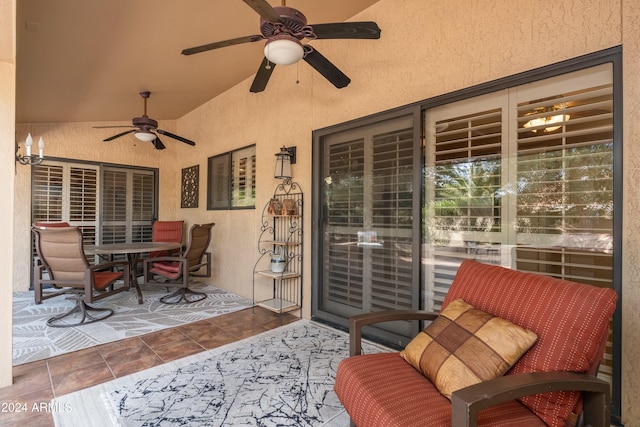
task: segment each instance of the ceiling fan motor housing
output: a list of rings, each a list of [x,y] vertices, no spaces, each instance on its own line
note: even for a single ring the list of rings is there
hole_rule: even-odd
[[[132,119],[133,126],[138,127],[142,130],[149,130],[156,129],[158,126],[158,122],[155,120],[147,116],[144,116],[140,117],[136,117]]]
[[[261,32],[266,39],[282,33],[287,33],[299,39],[306,37],[309,32],[310,27],[307,26],[307,19],[304,14],[297,10],[296,9],[284,6],[278,6],[274,8],[281,18],[279,22],[266,21],[263,17],[260,21],[260,28]]]

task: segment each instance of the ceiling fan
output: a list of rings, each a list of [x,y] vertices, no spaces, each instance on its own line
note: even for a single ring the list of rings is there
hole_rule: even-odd
[[[251,86],[250,91],[256,93],[264,90],[276,65],[290,65],[303,59],[337,88],[347,87],[351,80],[314,47],[300,43],[303,38],[312,39],[379,39],[381,30],[375,22],[370,21],[358,22],[330,23],[311,25],[307,25],[307,18],[299,11],[290,7],[286,7],[284,0],[281,6],[272,7],[266,0],[242,0],[261,16],[260,23],[260,34],[241,37],[190,48],[182,50],[182,54],[190,55],[228,46],[267,39],[264,50],[265,56]]]
[[[128,134],[135,132],[134,136],[140,141],[151,142],[158,151],[167,148],[162,142],[155,132],[183,142],[192,146],[195,146],[195,142],[161,129],[158,129],[158,122],[147,115],[147,100],[150,95],[150,91],[144,91],[139,93],[144,101],[144,114],[140,117],[134,117],[132,120],[132,126],[96,126],[93,128],[115,128],[130,127],[131,129],[102,140],[107,142]]]

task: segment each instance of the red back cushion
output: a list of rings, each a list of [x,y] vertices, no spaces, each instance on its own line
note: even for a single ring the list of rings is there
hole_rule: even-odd
[[[539,340],[514,366],[507,374],[541,371],[568,371],[593,374],[600,362],[608,335],[609,321],[615,309],[617,295],[612,289],[596,287],[557,279],[537,274],[520,272],[502,267],[465,260],[460,267],[443,304],[443,309],[452,301],[459,298],[479,309],[508,320],[536,333]],[[563,426],[570,412],[575,410],[580,397],[579,392],[555,392],[521,398],[522,403],[526,405],[550,426]]]
[[[152,238],[152,242],[165,242],[182,243],[183,231],[183,225],[184,221],[181,220],[177,221],[156,221],[153,223]]]

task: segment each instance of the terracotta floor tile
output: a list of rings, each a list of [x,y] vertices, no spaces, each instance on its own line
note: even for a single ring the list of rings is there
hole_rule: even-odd
[[[49,375],[49,371],[45,360],[38,361],[13,367],[13,385],[9,387],[0,388],[0,402],[6,402],[13,398],[14,399],[38,390],[51,390]]]
[[[203,351],[204,348],[186,336],[181,340],[172,342],[158,346],[151,347],[155,353],[165,362],[188,356]]]
[[[62,355],[48,360],[48,365],[51,376],[54,377],[64,373],[78,369],[87,367],[98,364],[104,364],[104,360],[95,346],[91,348],[85,349]]]
[[[53,418],[51,412],[41,411],[34,411],[32,407],[27,412],[7,413],[0,413],[0,425],[4,427],[54,427]]]
[[[1,401],[3,405],[0,415],[0,425],[4,426],[14,422],[20,421],[24,423],[27,419],[31,419],[47,409],[49,403],[53,397],[53,393],[50,384],[48,387],[35,390],[30,393],[23,394],[17,398],[3,399]]]
[[[226,332],[235,336],[237,340],[246,338],[254,335],[257,333],[265,332],[269,328],[265,328],[262,324],[256,325],[249,322],[243,323],[240,322],[235,324],[226,326],[224,329]]]
[[[218,335],[223,332],[223,329],[217,327],[207,323],[198,322],[197,324],[188,324],[183,326],[177,327],[181,332],[193,340],[198,341],[211,337]]]
[[[180,330],[176,328],[167,329],[149,334],[144,335],[139,337],[150,347],[160,346],[172,342],[183,340],[185,336]]]
[[[206,349],[211,349],[219,347],[223,345],[231,343],[237,341],[238,337],[234,335],[221,330],[217,333],[212,335],[199,337],[196,339],[194,339],[197,343]]]
[[[142,339],[136,338],[132,338],[126,340],[102,345],[97,348],[100,353],[108,365],[117,365],[145,358],[154,357],[155,353],[151,349]]]
[[[131,374],[156,366],[163,364],[165,362],[155,354],[152,355],[152,356],[141,358],[123,363],[119,364],[108,364],[115,377],[122,377]]]
[[[51,377],[55,396],[58,396],[89,387],[115,378],[105,362],[101,364],[95,364],[62,373]]]

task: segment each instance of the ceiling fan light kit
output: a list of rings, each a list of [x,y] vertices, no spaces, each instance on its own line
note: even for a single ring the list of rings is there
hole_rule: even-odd
[[[229,46],[261,40],[267,40],[264,50],[264,56],[250,89],[251,92],[260,92],[264,90],[276,65],[291,65],[302,59],[318,72],[337,88],[347,87],[351,80],[315,48],[301,43],[301,39],[379,39],[381,31],[375,22],[370,21],[358,22],[332,23],[308,25],[306,17],[299,11],[291,7],[281,6],[272,7],[266,0],[241,0],[260,15],[260,34],[241,37],[207,44],[182,50],[182,55],[190,55]]]
[[[150,142],[156,139],[156,135],[150,132],[146,131],[142,131],[138,132],[135,132],[134,135],[138,140],[145,142]]]
[[[292,65],[304,57],[304,50],[299,40],[289,35],[279,35],[281,36],[276,36],[269,40],[267,42],[264,49],[264,55],[270,62],[279,65]]]

